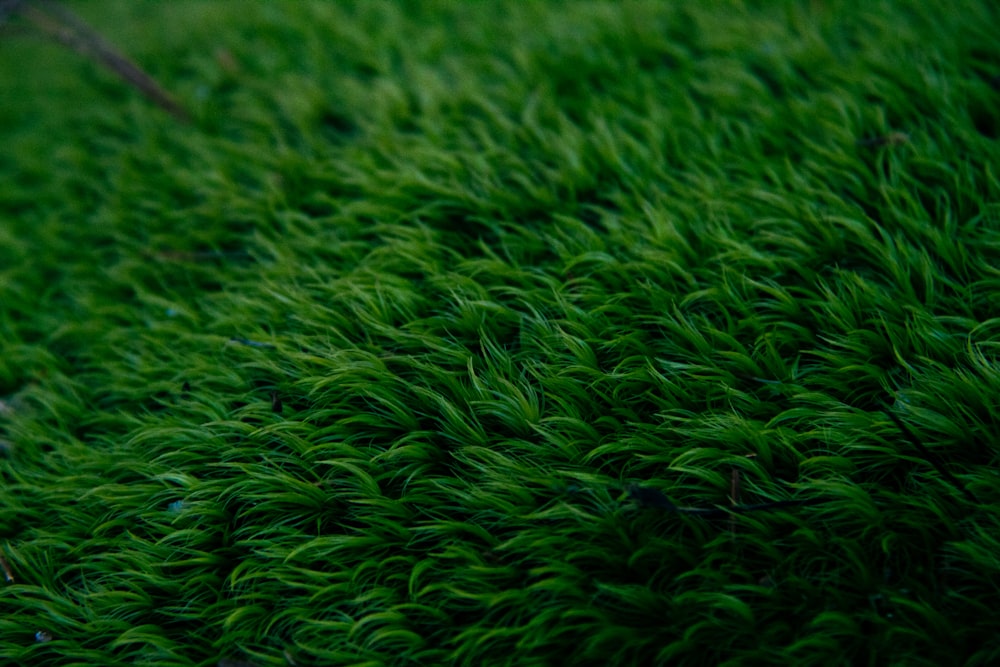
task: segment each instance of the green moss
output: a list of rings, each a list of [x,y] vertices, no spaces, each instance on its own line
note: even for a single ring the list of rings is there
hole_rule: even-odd
[[[973,0],[939,11],[908,3],[625,2],[411,3],[105,1],[71,4],[191,108],[196,121],[184,127],[106,72],[25,32],[8,31],[0,47],[0,91],[0,451],[0,549],[14,581],[1,583],[0,663],[16,665],[208,665],[655,664],[992,664],[1000,653],[992,610],[1000,577],[996,480],[1000,202],[994,108],[1000,103],[996,8]],[[728,507],[735,471],[743,504],[822,497],[824,503],[712,520],[635,506],[623,492],[631,482],[659,489],[679,507]],[[886,402],[979,503],[971,503],[884,414]]]

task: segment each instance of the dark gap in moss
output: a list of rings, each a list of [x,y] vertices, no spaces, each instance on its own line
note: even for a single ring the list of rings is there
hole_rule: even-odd
[[[358,134],[360,129],[350,116],[335,109],[328,107],[319,114],[318,122],[325,137],[332,141],[342,141],[352,138]]]
[[[985,138],[992,140],[996,140],[1000,135],[1000,116],[997,111],[997,107],[1000,103],[1000,99],[993,101],[992,105],[982,101],[973,102],[969,107],[969,112],[973,125],[978,133]]]
[[[747,66],[748,71],[756,78],[762,82],[772,97],[777,100],[783,100],[789,93],[779,74],[774,68],[773,63],[752,61]]]

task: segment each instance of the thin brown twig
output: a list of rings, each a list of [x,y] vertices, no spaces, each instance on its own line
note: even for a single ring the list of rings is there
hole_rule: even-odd
[[[5,580],[9,583],[13,583],[15,580],[9,564],[4,556],[0,555],[0,567],[3,571]]]
[[[872,148],[877,147],[902,145],[909,141],[909,136],[901,132],[892,132],[886,135],[862,139],[860,139],[855,143],[859,146]]]
[[[740,501],[740,476],[739,471],[734,465],[731,469],[731,484],[730,503],[732,507],[739,505]],[[731,536],[735,536],[736,528],[735,519],[735,515],[731,515],[729,521],[729,527]]]
[[[148,74],[119,51],[77,15],[54,0],[37,0],[33,3],[24,2],[14,5],[14,10],[49,37],[87,58],[97,62],[112,70],[123,80],[137,89],[150,100],[181,121],[188,122],[191,116],[179,103]]]
[[[238,251],[191,251],[169,250],[147,251],[147,255],[151,256],[161,261],[176,262],[182,262],[187,261],[196,262],[217,259],[237,258],[246,259],[251,257],[250,253],[244,250]]]
[[[699,516],[705,518],[721,518],[728,517],[734,514],[746,514],[762,511],[770,511],[793,507],[813,506],[829,502],[829,499],[820,497],[784,500],[748,505],[733,505],[728,508],[716,507],[711,508],[703,507],[684,507],[674,505],[661,490],[649,487],[644,487],[633,483],[626,488],[631,499],[642,507],[662,509],[672,513]]]

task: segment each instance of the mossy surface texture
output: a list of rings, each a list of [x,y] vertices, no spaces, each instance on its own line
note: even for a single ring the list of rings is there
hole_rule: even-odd
[[[0,508],[0,665],[717,665],[997,665],[1000,579],[1000,165],[1000,14],[995,3],[841,2],[104,2],[69,3],[188,107],[194,121],[183,125],[103,69],[43,39],[15,17],[0,34]],[[722,518],[672,511],[665,502],[704,509],[794,501]]]

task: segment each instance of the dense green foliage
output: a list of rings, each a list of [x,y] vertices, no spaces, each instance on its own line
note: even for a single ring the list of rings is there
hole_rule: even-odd
[[[0,663],[7,665],[300,665],[997,664],[1000,573],[1000,400],[1000,43],[994,2],[759,2],[239,2],[103,0],[71,4],[192,108],[195,122],[185,127],[99,68],[36,37],[15,19],[0,38],[0,443],[0,551],[14,581],[0,583]],[[744,504],[819,497],[823,503],[711,519],[637,506],[624,491],[631,482],[659,490],[682,507],[728,507],[735,478]],[[914,431],[932,460],[886,415],[889,409]]]

